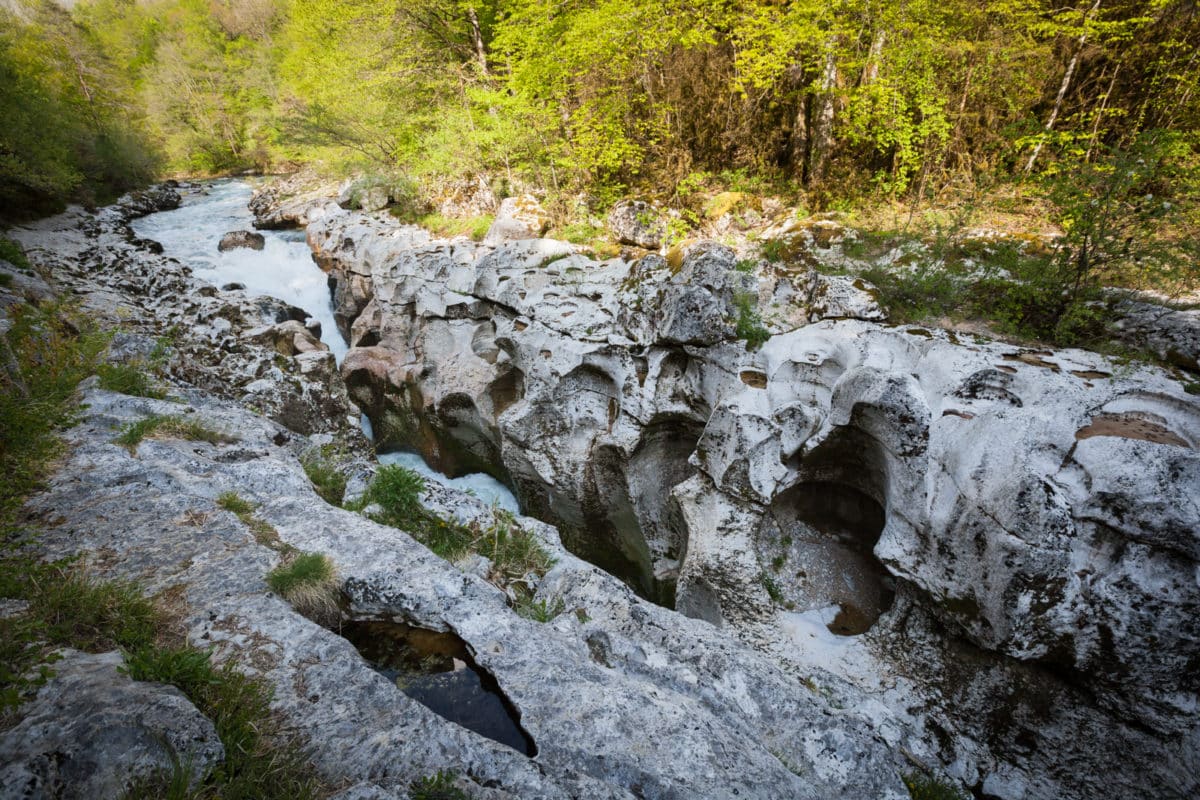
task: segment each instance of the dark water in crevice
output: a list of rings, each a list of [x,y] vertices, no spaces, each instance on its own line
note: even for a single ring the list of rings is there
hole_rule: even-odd
[[[393,682],[399,690],[447,720],[532,757],[537,755],[537,747],[531,736],[520,726],[520,713],[501,690],[495,677],[475,663],[464,641],[453,633],[433,631],[397,622],[369,620],[343,622],[340,632],[375,670]]]

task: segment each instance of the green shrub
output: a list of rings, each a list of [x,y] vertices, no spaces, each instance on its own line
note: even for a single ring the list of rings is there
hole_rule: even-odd
[[[757,308],[757,296],[751,292],[741,292],[735,295],[734,301],[738,314],[735,331],[737,338],[746,341],[747,349],[755,350],[770,338],[771,334],[765,327]]]
[[[425,487],[424,479],[417,473],[399,465],[384,465],[379,468],[360,501],[362,505],[376,504],[383,510],[374,517],[381,523],[408,530],[416,522],[424,511],[419,498]]]
[[[155,383],[151,376],[147,374],[145,365],[137,361],[118,364],[103,363],[96,366],[101,388],[123,394],[163,400],[168,394]]]
[[[201,423],[178,416],[166,415],[153,415],[124,426],[114,443],[124,446],[132,453],[136,453],[137,446],[145,439],[152,437],[174,438],[218,444],[234,443],[238,441],[237,437],[212,429]]]
[[[409,794],[410,800],[468,800],[468,795],[455,785],[458,777],[454,772],[440,770],[433,775],[414,780],[409,787]]]
[[[266,581],[271,590],[285,599],[301,613],[314,619],[324,621],[337,616],[340,589],[336,567],[328,556],[318,553],[299,553],[286,560],[267,574]]]
[[[954,784],[926,773],[913,772],[903,775],[902,778],[913,800],[969,800],[968,795],[964,794]]]
[[[218,668],[212,665],[209,652],[187,646],[180,648],[143,648],[127,655],[127,668],[131,677],[137,680],[167,683],[178,687],[214,725],[225,750],[225,760],[196,791],[179,794],[190,782],[191,765],[177,765],[171,772],[141,783],[125,797],[169,797],[234,800],[307,800],[321,796],[321,785],[298,742],[282,735],[270,712],[271,691],[263,681],[245,676],[230,662]]]
[[[24,600],[29,604],[26,612],[0,619],[0,710],[17,706],[24,690],[42,683],[52,673],[44,667],[38,672],[33,668],[46,661],[50,649],[64,646],[97,653],[117,647],[132,649],[148,646],[154,641],[161,624],[161,617],[154,603],[134,584],[94,580],[76,567],[63,562],[49,564],[22,558],[6,558],[0,562],[0,596]]]
[[[57,431],[75,423],[77,416],[77,385],[92,373],[99,355],[107,345],[108,338],[70,307],[62,305],[27,306],[19,305],[10,309],[11,328],[0,336],[0,475],[0,531],[6,530],[14,521],[23,498],[39,485],[51,461],[62,451]]]
[[[771,600],[778,604],[784,604],[786,599],[782,591],[774,577],[763,571],[759,577],[760,583],[766,591]]]

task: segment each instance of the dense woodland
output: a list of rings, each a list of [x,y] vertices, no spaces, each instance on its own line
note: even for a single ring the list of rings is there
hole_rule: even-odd
[[[767,180],[811,193],[818,203],[863,196],[930,197],[963,180],[1018,178],[1075,169],[1152,132],[1174,136],[1173,147],[1192,146],[1200,124],[1200,6],[1193,0],[816,0],[729,2],[718,0],[600,0],[80,0],[71,11],[47,0],[6,0],[0,31],[0,191],[5,205],[104,196],[155,173],[212,174],[319,160],[331,169],[365,166],[413,175],[496,174],[558,191],[589,189],[603,200],[632,189],[667,198],[708,179]]]
[[[0,209],[9,217],[49,210],[67,201],[101,202],[154,176],[289,170],[307,164],[331,176],[355,173],[420,188],[483,175],[497,193],[536,188],[561,228],[601,213],[621,196],[641,195],[672,208],[683,233],[715,193],[728,189],[775,195],[807,211],[1024,203],[1065,236],[1055,260],[1016,277],[1051,305],[1030,315],[1019,298],[1021,325],[1039,335],[1062,334],[1060,320],[1103,281],[1174,291],[1196,282],[1200,217],[1200,2],[1185,0],[641,0],[80,0],[69,9],[48,0],[0,0]]]

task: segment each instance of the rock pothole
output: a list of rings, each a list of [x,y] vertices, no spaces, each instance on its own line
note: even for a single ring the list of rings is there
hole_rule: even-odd
[[[537,748],[533,739],[520,723],[520,715],[515,706],[501,690],[494,676],[475,662],[465,641],[453,633],[436,631],[389,620],[355,620],[342,623],[340,634],[351,642],[370,666],[394,684],[399,691],[449,721],[531,757],[536,756]]]

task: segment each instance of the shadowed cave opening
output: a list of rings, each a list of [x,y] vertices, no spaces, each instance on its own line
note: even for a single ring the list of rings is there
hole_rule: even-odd
[[[343,622],[340,631],[374,670],[393,682],[397,689],[445,719],[529,756],[536,756],[537,748],[531,736],[520,726],[520,713],[500,688],[494,676],[474,662],[465,642],[454,633],[434,631],[398,622],[380,620],[353,620]]]
[[[760,558],[789,611],[807,611],[837,608],[827,628],[838,636],[864,634],[894,602],[894,580],[872,552],[886,524],[887,461],[877,440],[865,433],[853,428],[839,428],[800,462],[797,482],[776,496],[770,507],[759,542]]]

